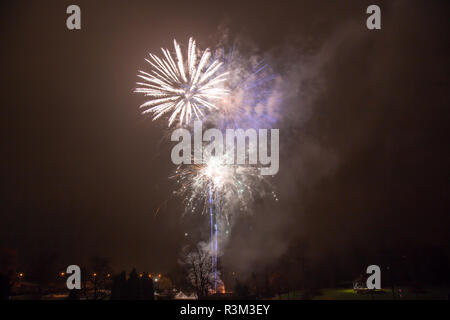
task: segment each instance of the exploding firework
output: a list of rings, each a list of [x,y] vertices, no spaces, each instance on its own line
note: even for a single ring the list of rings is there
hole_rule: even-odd
[[[251,203],[257,198],[263,198],[266,194],[271,193],[276,201],[278,200],[272,189],[270,182],[266,176],[261,175],[258,167],[251,165],[245,165],[227,164],[227,159],[232,156],[226,153],[223,155],[207,155],[204,163],[200,164],[187,165],[178,167],[173,177],[180,187],[174,193],[183,197],[187,211],[194,212],[198,209],[203,213],[207,213],[213,202],[216,211],[225,217],[227,221],[230,213],[236,211],[246,211]]]
[[[139,71],[138,77],[146,81],[137,83],[140,87],[136,88],[134,92],[141,93],[151,98],[139,107],[145,109],[142,113],[151,113],[155,120],[170,112],[169,125],[170,127],[178,116],[180,127],[183,123],[187,126],[193,117],[202,120],[205,115],[204,110],[216,110],[215,100],[224,98],[228,92],[221,84],[226,81],[227,72],[220,71],[222,64],[218,59],[211,59],[211,49],[204,50],[198,62],[197,55],[196,42],[190,37],[187,53],[187,60],[184,60],[179,44],[174,39],[176,62],[169,50],[162,48],[164,59],[149,53],[150,59],[144,59],[151,65],[152,69],[150,73]]]
[[[220,281],[218,277],[217,264],[219,249],[219,237],[223,240],[225,235],[222,231],[230,225],[230,215],[237,210],[246,211],[248,205],[254,201],[256,189],[262,194],[266,188],[261,187],[268,184],[264,177],[259,173],[259,169],[255,166],[231,165],[226,163],[230,155],[226,153],[223,155],[207,155],[206,159],[203,164],[196,164],[178,168],[174,176],[179,184],[179,188],[175,193],[184,197],[186,209],[194,213],[199,205],[203,214],[208,212],[210,217],[210,251],[212,271],[214,276],[214,292],[216,292],[218,284]],[[272,193],[276,201],[278,201],[274,192]]]
[[[138,77],[146,81],[137,83],[138,87],[135,92],[144,94],[150,99],[140,106],[144,114],[151,113],[154,120],[170,113],[168,120],[169,128],[178,117],[179,126],[189,126],[192,120],[207,120],[208,124],[221,128],[247,128],[270,127],[277,119],[277,107],[281,98],[274,85],[274,77],[261,59],[252,59],[248,60],[234,57],[234,47],[226,55],[224,48],[216,50],[213,55],[209,49],[203,51],[197,50],[195,41],[190,37],[187,53],[187,59],[184,61],[179,44],[174,39],[175,59],[167,49],[162,49],[165,58],[160,58],[153,54],[146,60],[152,67],[150,73],[139,71]],[[211,258],[211,267],[214,274],[214,291],[217,291],[218,280],[217,261],[219,249],[219,237],[223,240],[229,226],[232,214],[239,212],[247,212],[256,199],[271,195],[276,202],[278,199],[267,177],[260,174],[260,168],[253,165],[235,165],[229,158],[233,156],[226,153],[221,155],[206,155],[201,164],[185,165],[178,167],[172,178],[176,179],[178,187],[174,194],[182,197],[187,211],[208,213],[210,217],[210,226],[211,236],[209,254]]]

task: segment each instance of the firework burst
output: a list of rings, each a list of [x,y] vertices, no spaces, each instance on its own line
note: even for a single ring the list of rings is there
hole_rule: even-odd
[[[267,193],[271,193],[276,201],[278,200],[274,192],[270,191],[272,188],[267,178],[261,175],[258,167],[250,165],[243,165],[227,164],[228,154],[215,156],[213,155],[208,156],[203,164],[186,165],[178,168],[172,177],[178,183],[179,187],[174,193],[183,197],[187,211],[195,212],[198,207],[205,214],[213,201],[215,207],[228,219],[228,214],[234,211],[247,211],[249,205],[258,197],[264,197]]]
[[[151,113],[154,121],[165,114],[171,113],[168,121],[169,127],[178,117],[180,126],[184,124],[188,125],[193,117],[200,120],[205,117],[205,110],[216,110],[215,100],[224,98],[228,92],[222,85],[226,80],[227,72],[221,71],[222,62],[217,59],[211,59],[211,49],[204,50],[199,60],[197,58],[196,42],[190,37],[187,53],[187,59],[184,60],[179,44],[174,39],[175,55],[175,60],[169,50],[162,48],[164,59],[149,53],[150,59],[145,59],[152,67],[150,73],[139,71],[138,77],[146,82],[137,82],[136,93],[142,93],[150,99],[139,107],[145,109],[142,113]]]

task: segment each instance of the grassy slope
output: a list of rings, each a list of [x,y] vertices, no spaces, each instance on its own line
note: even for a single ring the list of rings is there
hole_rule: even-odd
[[[361,294],[357,293],[352,289],[328,288],[320,290],[321,295],[317,295],[312,299],[317,300],[389,300],[393,299],[392,293],[390,289],[382,289],[381,292],[373,295],[369,294]],[[408,300],[428,300],[430,299],[447,300],[450,289],[446,288],[431,288],[426,290],[426,292],[417,294],[409,291],[408,288],[402,288],[403,293],[400,299],[397,294],[395,299]],[[288,298],[288,294],[281,295],[281,299],[303,299],[303,291],[296,291],[290,293]]]

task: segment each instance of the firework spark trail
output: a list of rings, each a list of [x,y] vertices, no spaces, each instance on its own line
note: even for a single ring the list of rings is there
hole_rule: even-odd
[[[139,107],[145,109],[143,113],[152,113],[153,121],[170,112],[169,128],[178,116],[180,126],[184,124],[188,126],[192,117],[202,120],[205,115],[204,110],[218,110],[215,101],[223,98],[227,95],[228,91],[222,87],[226,80],[227,72],[219,72],[223,63],[216,59],[212,61],[210,49],[204,50],[199,61],[197,62],[196,42],[190,37],[188,48],[188,54],[185,62],[179,45],[174,39],[176,62],[169,50],[161,48],[165,58],[161,58],[149,52],[150,59],[145,59],[152,67],[151,74],[140,70],[137,76],[146,82],[137,82],[138,87],[133,92],[142,93],[150,99]]]
[[[218,224],[216,220],[215,227],[215,239],[214,258],[215,258],[214,265],[214,280],[215,278],[214,287],[214,291],[218,290],[217,289],[217,267],[218,249]]]
[[[212,272],[214,275],[214,292],[217,288],[217,264],[219,249],[219,232],[223,225],[229,224],[230,220],[230,214],[238,211],[245,212],[257,197],[264,197],[270,194],[276,202],[278,199],[274,191],[270,191],[272,187],[266,176],[260,175],[258,168],[254,166],[244,165],[227,164],[227,160],[231,155],[226,153],[222,155],[211,155],[205,154],[206,158],[203,164],[199,164],[180,166],[171,178],[175,179],[179,187],[174,193],[184,198],[184,203],[188,212],[194,212],[201,208],[201,213],[209,213],[210,217],[210,251],[212,267]]]
[[[210,184],[209,186],[209,204],[210,220],[211,246],[211,262],[212,270],[214,274],[214,283],[216,283],[216,277],[214,260],[214,256],[213,237],[213,226],[214,222],[213,215],[213,205],[212,207],[213,202],[212,193],[212,188]]]

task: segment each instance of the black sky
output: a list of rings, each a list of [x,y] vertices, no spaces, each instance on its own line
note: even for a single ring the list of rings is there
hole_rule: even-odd
[[[259,51],[269,55],[274,69],[287,80],[288,95],[281,109],[281,163],[276,185],[281,200],[278,206],[257,204],[254,216],[236,228],[227,252],[229,263],[244,266],[269,260],[282,254],[291,240],[300,235],[309,238],[319,254],[349,249],[356,243],[370,251],[382,246],[431,244],[449,247],[449,152],[448,144],[449,96],[448,1],[306,1],[285,2],[237,1],[204,2],[186,1],[77,1],[82,13],[82,31],[68,31],[65,26],[67,1],[3,1],[1,5],[2,181],[0,244],[17,250],[24,264],[39,252],[52,251],[60,254],[64,263],[76,263],[96,254],[110,257],[117,268],[137,267],[152,270],[165,270],[175,265],[186,231],[196,233],[194,221],[180,217],[180,205],[167,206],[155,218],[154,211],[171,194],[171,185],[167,178],[173,168],[170,162],[170,149],[161,142],[164,124],[152,122],[138,113],[143,98],[133,94],[137,70],[143,67],[145,54],[170,46],[174,37],[184,43],[192,34],[203,47],[210,45],[226,30],[229,37],[246,41]],[[382,31],[368,31],[365,25],[367,5],[377,3],[382,8]]]

